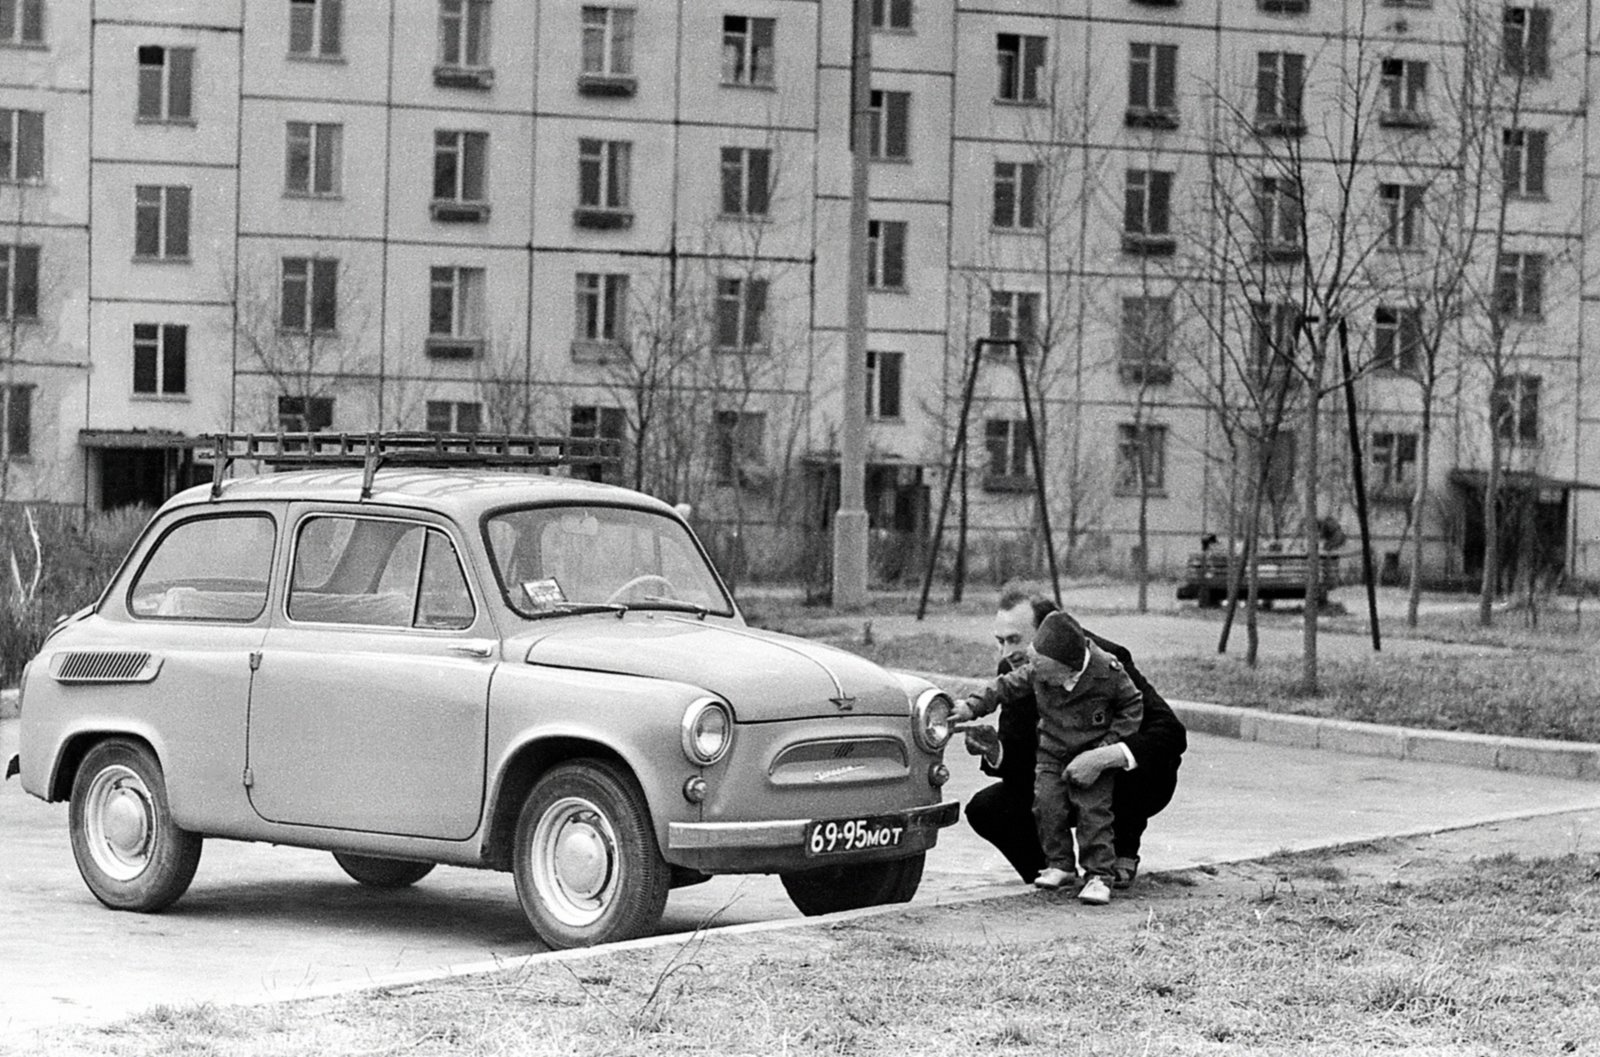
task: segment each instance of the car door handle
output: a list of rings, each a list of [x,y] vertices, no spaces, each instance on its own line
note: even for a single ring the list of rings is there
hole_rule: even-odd
[[[485,642],[461,642],[449,644],[446,648],[451,653],[477,658],[487,658],[491,656],[493,649],[492,644]]]

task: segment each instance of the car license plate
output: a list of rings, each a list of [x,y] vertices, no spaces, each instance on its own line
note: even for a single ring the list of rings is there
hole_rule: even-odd
[[[806,838],[806,854],[816,856],[898,847],[901,843],[906,830],[905,820],[891,816],[822,820],[809,823]]]

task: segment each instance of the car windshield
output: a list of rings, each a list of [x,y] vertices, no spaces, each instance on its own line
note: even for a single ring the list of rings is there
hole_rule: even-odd
[[[495,571],[510,606],[523,616],[538,617],[602,607],[661,609],[732,616],[732,604],[686,527],[670,517],[650,511],[606,505],[536,506],[499,512],[487,519],[486,533]]]

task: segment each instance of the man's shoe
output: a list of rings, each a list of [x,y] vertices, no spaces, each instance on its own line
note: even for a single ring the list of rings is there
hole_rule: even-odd
[[[1036,887],[1046,890],[1057,890],[1070,880],[1072,880],[1074,875],[1060,868],[1048,867],[1039,874],[1033,882]]]
[[[1137,877],[1140,858],[1136,857],[1120,857],[1115,860],[1112,875],[1112,888],[1120,890],[1124,890],[1132,887]]]
[[[1096,876],[1091,876],[1078,894],[1079,902],[1090,905],[1107,905],[1111,900],[1111,891],[1103,878]]]

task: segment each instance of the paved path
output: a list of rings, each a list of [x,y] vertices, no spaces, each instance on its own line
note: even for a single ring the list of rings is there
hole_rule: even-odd
[[[207,845],[194,886],[170,912],[153,916],[113,913],[96,904],[76,874],[67,842],[64,807],[28,798],[13,780],[0,787],[0,1040],[25,1049],[31,1028],[65,1022],[101,1022],[162,1003],[251,1002],[374,985],[538,952],[515,900],[509,875],[443,867],[410,891],[376,894],[348,882],[325,853],[215,841]],[[1600,809],[1600,785],[1435,764],[1407,763],[1196,736],[1183,768],[1177,802],[1153,822],[1144,853],[1147,870],[1173,869],[1318,846],[1579,809]],[[796,918],[775,878],[723,878],[672,894],[663,932],[684,932],[714,913],[726,924]],[[933,851],[917,902],[927,904],[1021,889],[1003,861],[961,823]],[[952,794],[964,801],[983,779],[958,747],[952,751]],[[16,723],[0,721],[0,760],[15,749]]]

